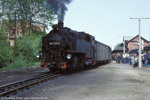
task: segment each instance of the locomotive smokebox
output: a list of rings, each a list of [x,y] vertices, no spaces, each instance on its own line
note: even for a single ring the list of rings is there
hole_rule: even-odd
[[[58,22],[58,28],[59,30],[63,29],[63,27],[64,23],[62,22]]]

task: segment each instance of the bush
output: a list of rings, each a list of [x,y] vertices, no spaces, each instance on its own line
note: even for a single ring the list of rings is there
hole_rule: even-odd
[[[40,44],[42,35],[28,35],[24,37],[24,38],[17,41],[17,51],[18,55],[22,55],[24,59],[30,62],[33,62],[38,60],[36,57],[37,54],[41,48],[41,42]]]
[[[8,40],[7,42],[7,37],[1,33],[0,34],[0,67],[3,67],[12,62],[13,56],[13,49],[14,48],[10,47]]]
[[[31,65],[32,65],[40,60],[36,58],[37,53],[41,50],[41,40],[42,42],[41,37],[45,34],[37,34],[39,35],[31,34],[33,35],[28,35],[17,41],[17,53],[21,58],[22,59],[27,62],[28,66]]]
[[[47,33],[43,33],[41,34],[33,34],[24,36],[22,39],[18,39],[16,43],[16,59],[12,59],[14,58],[13,53],[13,47],[12,49],[7,41],[7,46],[5,45],[4,47],[4,42],[2,46],[4,48],[0,48],[0,62],[4,62],[2,63],[0,63],[0,66],[5,67],[1,69],[4,70],[5,70],[17,68],[21,68],[27,66],[36,65],[34,64],[39,64],[39,59],[36,58],[37,53],[41,50],[41,37]]]
[[[10,63],[6,66],[8,67],[4,67],[1,69],[2,71],[5,70],[13,69],[27,67],[28,66],[26,62],[22,59],[20,59],[19,57],[17,58],[16,59],[13,63]]]

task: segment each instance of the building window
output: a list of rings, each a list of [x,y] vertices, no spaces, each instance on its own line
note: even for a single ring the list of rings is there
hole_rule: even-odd
[[[133,49],[136,49],[136,44],[133,44]]]

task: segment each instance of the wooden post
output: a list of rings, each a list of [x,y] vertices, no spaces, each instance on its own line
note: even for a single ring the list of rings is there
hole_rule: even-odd
[[[15,12],[15,28],[13,29],[14,39],[14,61],[16,61],[16,41],[17,35],[16,26],[17,28],[16,21],[16,10]]]

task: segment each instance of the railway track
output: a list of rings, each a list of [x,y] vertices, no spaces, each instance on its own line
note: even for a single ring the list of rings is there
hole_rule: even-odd
[[[53,74],[49,73],[44,73],[40,75],[35,76],[28,79],[23,80],[7,84],[0,86],[0,97],[5,97],[11,95],[18,94],[16,93],[22,90],[27,89],[28,89],[33,86],[36,85],[37,85],[42,82],[46,81],[50,79],[55,78],[61,75],[63,75],[57,72]]]

